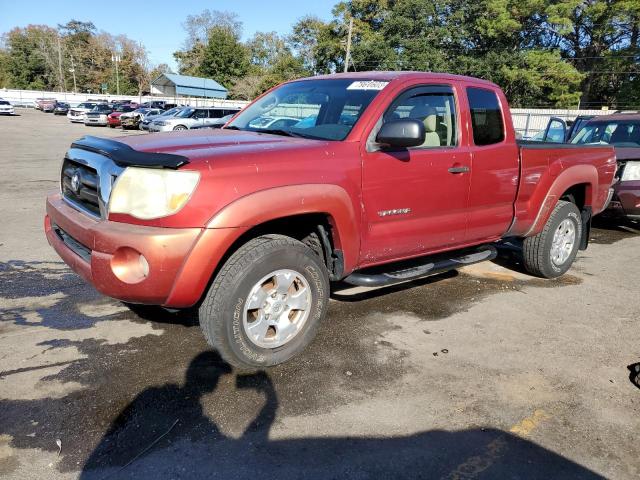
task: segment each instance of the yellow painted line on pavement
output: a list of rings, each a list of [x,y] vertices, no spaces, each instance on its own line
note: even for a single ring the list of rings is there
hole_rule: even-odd
[[[477,477],[479,474],[493,466],[495,462],[503,456],[508,448],[508,434],[504,433],[487,444],[483,453],[468,458],[447,475],[443,476],[444,479],[453,480],[471,479]],[[519,437],[526,437],[532,433],[545,420],[551,417],[548,413],[541,409],[536,409],[531,416],[525,418],[511,427],[508,432]]]

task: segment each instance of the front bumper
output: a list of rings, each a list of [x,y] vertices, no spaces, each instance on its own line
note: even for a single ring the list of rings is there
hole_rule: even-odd
[[[85,117],[84,120],[84,124],[87,125],[102,126],[106,126],[108,125],[108,121],[106,116],[102,117]]]
[[[632,181],[621,181],[614,185],[614,195],[605,214],[618,217],[626,217],[637,220],[640,219],[640,181],[636,180]]]
[[[69,113],[68,112],[67,117],[71,122],[78,123],[84,123],[85,116],[84,113],[73,115],[75,114]]]
[[[148,130],[151,132],[165,132],[172,131],[174,127],[174,125],[156,125],[152,123],[149,126]]]
[[[245,229],[216,229],[186,228],[182,229],[142,226],[95,219],[73,208],[57,193],[47,197],[46,213],[44,225],[48,242],[72,269],[103,294],[124,301],[178,308],[193,306],[200,299],[219,261],[230,246]],[[148,274],[140,274],[140,255],[144,256],[148,265]]]

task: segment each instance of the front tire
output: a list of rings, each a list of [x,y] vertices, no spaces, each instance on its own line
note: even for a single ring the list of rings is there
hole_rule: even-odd
[[[237,250],[225,263],[215,278],[199,310],[200,325],[209,344],[215,348],[227,362],[241,369],[250,369],[271,366],[285,362],[302,351],[313,339],[326,312],[329,294],[329,282],[327,270],[319,257],[305,244],[292,238],[281,235],[265,235],[251,240]]]
[[[567,272],[576,258],[583,232],[580,211],[575,204],[567,201],[559,200],[542,231],[536,235],[525,239],[523,243],[523,259],[526,270],[533,275],[544,278],[556,278]]]
[[[173,128],[174,131],[180,131],[187,130],[187,127],[183,125],[178,125]]]

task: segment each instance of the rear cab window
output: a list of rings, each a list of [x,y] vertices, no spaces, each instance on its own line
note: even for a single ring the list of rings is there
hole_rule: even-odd
[[[505,138],[504,125],[502,113],[499,100],[495,91],[487,89],[474,87],[467,87],[467,95],[470,111],[474,145],[481,146],[496,144],[502,142]]]

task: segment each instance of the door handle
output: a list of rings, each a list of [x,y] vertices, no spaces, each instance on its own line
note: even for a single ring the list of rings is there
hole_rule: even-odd
[[[450,167],[448,170],[449,173],[455,174],[466,173],[470,171],[470,168],[466,166],[457,166],[455,167]]]

